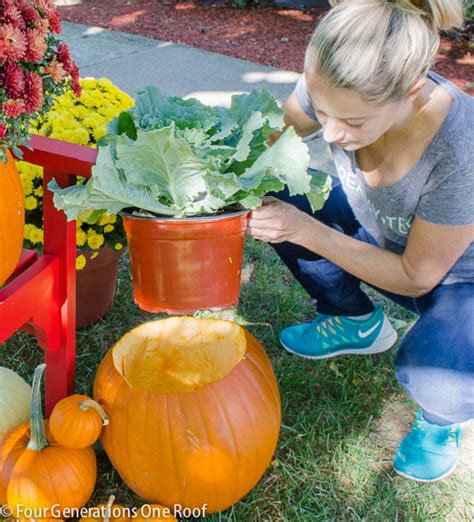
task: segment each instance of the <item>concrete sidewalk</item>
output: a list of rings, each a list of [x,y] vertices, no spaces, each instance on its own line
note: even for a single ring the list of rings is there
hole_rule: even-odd
[[[291,93],[299,77],[298,73],[280,70],[270,67],[170,42],[164,42],[125,33],[111,31],[101,28],[67,22],[63,22],[62,39],[67,42],[80,69],[81,77],[106,77],[131,96],[135,96],[138,87],[149,84],[157,86],[169,94],[184,97],[194,97],[209,105],[229,106],[231,95],[264,88],[280,101],[284,101]],[[326,146],[320,138],[309,142],[312,158],[312,166],[331,173],[334,167]]]

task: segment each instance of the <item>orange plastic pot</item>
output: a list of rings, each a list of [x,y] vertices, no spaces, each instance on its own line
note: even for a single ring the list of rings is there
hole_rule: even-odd
[[[249,212],[244,210],[217,216],[178,219],[139,217],[124,213],[122,215],[128,241],[135,302],[144,310],[155,313],[164,312],[171,314],[191,314],[198,310],[209,309],[217,310],[229,308],[237,303],[239,298],[244,238]]]

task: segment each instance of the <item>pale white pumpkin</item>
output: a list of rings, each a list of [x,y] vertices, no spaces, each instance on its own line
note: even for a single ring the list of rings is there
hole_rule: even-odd
[[[30,412],[31,387],[17,374],[13,371],[4,367],[0,367],[0,439],[9,431],[18,425],[28,421]]]

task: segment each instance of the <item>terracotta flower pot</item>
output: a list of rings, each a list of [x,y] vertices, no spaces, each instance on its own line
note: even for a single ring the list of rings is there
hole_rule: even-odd
[[[87,263],[83,269],[76,272],[77,278],[76,301],[76,315],[77,329],[93,324],[102,318],[109,310],[112,307],[115,295],[117,272],[120,258],[125,250],[115,251],[106,245],[99,250],[99,255],[92,259],[91,258],[92,253],[88,251],[78,251],[78,254],[82,254],[87,258]]]
[[[3,164],[0,160],[0,286],[2,286],[15,269],[21,256],[24,234],[24,198],[21,180],[10,152],[7,151],[7,163]]]
[[[135,302],[144,310],[151,312],[166,312],[170,314],[191,314],[198,310],[207,309],[225,309],[237,304],[239,297],[244,237],[249,211],[237,211],[216,216],[178,219],[169,218],[139,217],[124,213],[122,215],[128,241]]]

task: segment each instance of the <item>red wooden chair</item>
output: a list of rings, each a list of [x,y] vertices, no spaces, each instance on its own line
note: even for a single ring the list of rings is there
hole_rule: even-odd
[[[54,208],[52,194],[46,187],[53,177],[63,187],[75,183],[75,176],[89,177],[98,152],[93,149],[40,136],[33,136],[30,143],[34,150],[23,149],[24,160],[44,168],[44,209],[44,254],[39,256],[34,251],[24,250],[19,264],[14,273],[0,291],[0,344],[20,329],[35,335],[41,348],[45,351],[46,373],[46,411],[48,416],[55,403],[74,391],[76,327],[75,307],[76,285],[75,261],[76,257],[76,222],[67,222],[65,214]]]

